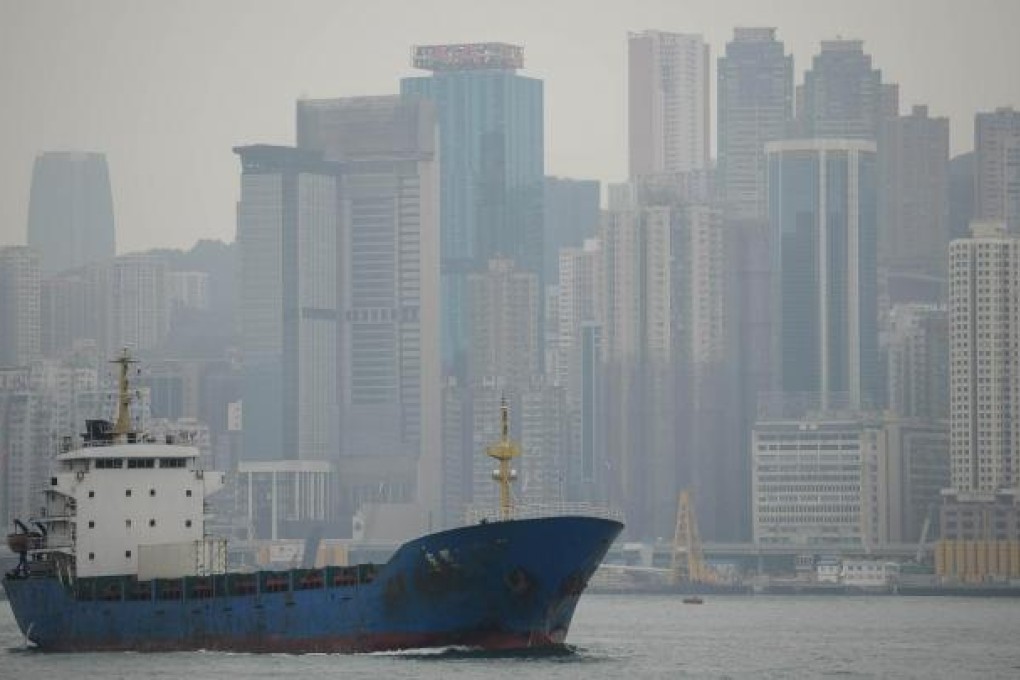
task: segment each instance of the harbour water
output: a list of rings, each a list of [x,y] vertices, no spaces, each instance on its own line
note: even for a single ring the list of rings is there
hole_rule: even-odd
[[[263,655],[196,652],[165,654],[44,654],[27,649],[6,602],[0,602],[0,678],[208,679],[249,678],[482,678],[486,680],[536,678],[587,680],[594,678],[884,678],[1020,678],[1020,598],[777,596],[709,596],[702,605],[683,604],[680,597],[586,595],[578,608],[569,638],[572,652],[554,655],[494,656],[459,650],[359,655]]]

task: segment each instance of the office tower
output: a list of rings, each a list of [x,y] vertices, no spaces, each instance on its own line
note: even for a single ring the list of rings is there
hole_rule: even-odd
[[[919,274],[938,277],[944,276],[946,255],[949,239],[949,182],[948,173],[949,151],[949,122],[947,118],[930,118],[927,106],[914,106],[909,116],[886,117],[882,120],[878,142],[879,200],[879,229],[878,264],[891,272]]]
[[[338,164],[322,160],[322,153],[285,147],[258,145],[234,148],[242,163],[241,196],[238,208],[239,285],[238,294],[241,349],[245,374],[243,391],[245,460],[327,460],[335,457],[337,410],[337,260]]]
[[[677,467],[675,420],[671,293],[673,254],[671,239],[676,213],[669,206],[655,206],[632,210],[605,212],[599,236],[603,252],[602,333],[602,354],[604,361],[605,446],[611,471],[609,502],[625,510],[628,535],[645,540],[666,535],[674,528],[679,474]]]
[[[158,256],[142,254],[119,256],[113,261],[110,279],[110,291],[113,349],[126,347],[139,352],[155,349],[165,338],[169,325],[166,285],[166,263]]]
[[[569,247],[581,247],[585,240],[595,237],[598,228],[600,211],[600,183],[596,180],[584,180],[546,176],[544,182],[544,281],[547,285],[557,282],[560,250]]]
[[[339,315],[338,386],[341,504],[355,495],[354,486],[386,490],[378,500],[402,502],[430,498],[438,522],[442,481],[439,328],[440,301],[439,280],[439,176],[435,106],[420,98],[394,95],[299,101],[297,105],[297,146],[325,153],[326,158],[340,163],[337,287]],[[417,477],[417,485],[397,481]]]
[[[600,242],[593,238],[585,240],[582,247],[562,248],[559,254],[557,297],[556,309],[557,313],[557,359],[554,363],[557,369],[556,373],[547,372],[557,384],[567,387],[568,401],[575,405],[580,400],[581,343],[581,332],[585,323],[597,322],[601,317],[601,303],[600,296],[602,288],[601,276],[602,254]]]
[[[774,142],[767,144],[770,221],[774,266],[773,278],[774,358],[774,384],[777,391],[817,395],[822,410],[844,406],[859,409],[880,404],[879,366],[877,357],[875,143],[863,140],[811,139]]]
[[[495,259],[489,262],[488,271],[469,274],[468,278],[469,292],[467,308],[471,322],[470,342],[468,351],[467,370],[471,386],[476,386],[497,377],[506,389],[516,393],[528,385],[532,377],[539,374],[540,361],[539,326],[539,292],[537,275],[517,267],[510,259]]]
[[[950,389],[953,488],[962,493],[993,494],[1002,489],[1014,489],[1020,479],[1020,365],[1016,350],[1020,332],[1020,240],[1007,234],[1002,223],[976,223],[972,226],[973,238],[954,240],[950,246],[950,358],[951,362]]]
[[[33,168],[28,221],[28,244],[40,253],[41,272],[44,277],[69,269],[112,258],[115,253],[115,232],[113,207],[109,176],[105,155],[99,153],[51,152],[38,155]]]
[[[543,264],[543,182],[544,174],[543,81],[516,74],[523,65],[523,48],[500,43],[417,46],[412,52],[413,67],[433,72],[431,76],[403,78],[400,91],[404,97],[419,96],[434,101],[439,124],[441,297],[443,301],[441,335],[443,370],[463,377],[471,321],[466,316],[468,272],[485,270],[491,258],[510,258],[521,268],[541,277]]]
[[[40,302],[41,298],[40,277],[40,257],[33,248],[18,246],[0,248],[0,365],[11,366],[25,365],[41,355]]]
[[[821,52],[814,57],[811,69],[806,72],[804,84],[798,88],[797,99],[799,126],[804,137],[877,140],[879,134],[882,118],[898,114],[898,86],[891,84],[882,84],[881,70],[872,68],[871,56],[863,52],[863,41],[838,39],[821,42]]]
[[[936,547],[936,572],[939,576],[977,582],[1020,577],[1020,454],[1020,362],[1016,351],[1020,330],[1020,238],[1010,233],[1003,222],[973,222],[971,238],[953,240],[949,252],[950,290],[950,444],[952,488],[944,490],[940,518],[942,539]]]
[[[670,33],[652,30],[628,34],[628,80],[629,178],[645,175],[709,170],[710,154],[709,46],[700,35]]]
[[[914,304],[894,305],[888,314],[889,322],[886,345],[887,359],[887,409],[901,418],[918,418],[928,420],[941,420],[949,417],[949,324],[947,310],[943,307]]]
[[[752,475],[753,539],[755,543],[813,546],[862,545],[870,539],[881,522],[878,513],[876,492],[873,502],[871,491],[881,484],[879,437],[876,424],[859,418],[781,419],[768,418],[756,423],[752,433]]]
[[[974,140],[975,158],[974,181],[975,219],[1000,221],[1005,223],[1012,234],[1020,233],[1020,112],[1010,108],[1000,108],[992,112],[978,113],[975,118],[975,136]]]
[[[339,377],[341,416],[342,455],[394,455],[411,451],[416,458],[425,449],[426,435],[439,437],[438,290],[439,255],[438,188],[435,111],[429,102],[384,96],[298,101],[298,146],[322,151],[327,158],[341,162],[338,250],[338,294],[340,334]],[[438,440],[428,444],[436,450]]]
[[[735,28],[734,39],[726,45],[726,55],[718,59],[718,170],[726,218],[732,220],[764,220],[768,217],[765,184],[766,173],[764,143],[784,138],[793,113],[793,56],[784,54],[784,44],[776,39],[776,28]]]

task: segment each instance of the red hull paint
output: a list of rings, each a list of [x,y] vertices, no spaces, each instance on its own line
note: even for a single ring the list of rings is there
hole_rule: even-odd
[[[144,645],[133,644],[125,646],[114,644],[91,643],[52,646],[47,649],[60,652],[113,651],[164,652],[200,650],[261,653],[365,653],[414,649],[453,647],[466,647],[489,651],[516,651],[560,648],[564,646],[566,631],[536,632],[529,634],[481,631],[458,633],[399,633],[377,634],[354,637],[327,637],[311,639],[265,638],[249,641],[232,637],[228,639],[209,638],[197,643],[189,640],[152,642]]]

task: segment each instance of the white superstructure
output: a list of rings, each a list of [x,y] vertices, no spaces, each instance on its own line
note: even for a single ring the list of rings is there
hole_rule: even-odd
[[[149,443],[128,443],[88,447],[57,456],[59,470],[50,478],[45,497],[44,516],[38,520],[48,528],[47,546],[74,556],[77,577],[134,574],[138,573],[138,556],[142,546],[191,543],[203,540],[204,498],[223,485],[223,473],[207,473],[198,466],[199,450],[190,446]]]
[[[81,448],[71,450],[72,438],[65,438],[65,452],[56,457],[56,469],[45,488],[41,516],[31,520],[32,529],[19,522],[25,538],[22,543],[44,562],[51,562],[63,578],[127,575],[143,578],[197,575],[225,569],[225,548],[222,541],[208,541],[204,535],[205,497],[223,487],[224,473],[205,472],[199,465],[199,451],[184,438],[166,433],[160,438],[133,430],[130,414],[132,395],[127,377],[130,364],[136,363],[125,350],[116,361],[120,369],[117,423],[100,420],[87,420]],[[27,567],[26,554],[22,552],[22,567]],[[138,566],[145,563],[144,574]],[[139,554],[148,551],[145,560]]]

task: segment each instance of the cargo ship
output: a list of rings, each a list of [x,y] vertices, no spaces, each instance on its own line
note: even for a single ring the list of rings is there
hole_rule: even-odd
[[[205,499],[224,484],[224,474],[201,469],[198,449],[170,438],[157,442],[131,428],[128,368],[133,361],[125,351],[116,361],[121,367],[117,422],[89,421],[80,445],[56,456],[57,468],[43,492],[43,511],[39,516],[17,524],[7,543],[20,558],[16,567],[6,573],[2,582],[17,622],[26,639],[43,651],[133,651],[214,650],[253,652],[362,652],[456,646],[498,651],[563,647],[579,596],[624,525],[607,517],[561,515],[523,519],[513,515],[510,461],[520,452],[509,439],[508,408],[502,407],[502,439],[486,452],[500,463],[493,475],[500,488],[500,507],[493,519],[420,537],[401,545],[386,563],[252,572],[228,572],[225,541],[204,535]]]

